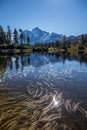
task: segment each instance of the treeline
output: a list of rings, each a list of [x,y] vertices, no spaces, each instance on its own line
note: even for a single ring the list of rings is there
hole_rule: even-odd
[[[23,43],[29,45],[30,47],[29,41],[30,43],[30,39],[28,35],[27,38],[24,34],[23,30],[21,29],[17,30],[16,27],[12,33],[10,26],[7,26],[7,31],[4,31],[3,27],[0,25],[0,46],[7,46],[11,45],[15,46],[16,44],[16,46],[20,44],[21,45],[23,45]]]
[[[33,47],[33,50],[36,51],[43,52],[47,51],[45,52],[52,51],[52,52],[55,51],[53,52],[58,51],[82,51],[86,49],[87,49],[87,35],[83,35],[79,38],[74,40],[68,40],[66,36],[63,36],[63,40],[62,41],[58,41],[50,43],[42,43],[44,44],[40,43],[36,43]]]

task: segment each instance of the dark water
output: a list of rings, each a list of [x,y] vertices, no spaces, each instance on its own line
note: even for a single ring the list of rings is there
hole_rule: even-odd
[[[72,55],[63,54],[59,55],[59,54],[54,55],[42,54],[32,54],[30,55],[0,56],[0,130],[87,130],[87,56],[86,54]]]

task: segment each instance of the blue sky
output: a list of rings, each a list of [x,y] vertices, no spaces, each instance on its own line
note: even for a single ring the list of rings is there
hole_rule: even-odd
[[[11,29],[15,28],[16,27],[17,29],[22,28],[23,30],[27,29],[30,30],[36,27],[38,27],[42,29],[47,31],[52,32],[60,33],[68,35],[78,35],[83,33],[87,33],[87,0],[0,0],[0,25],[2,25],[6,30],[7,25],[10,25]]]

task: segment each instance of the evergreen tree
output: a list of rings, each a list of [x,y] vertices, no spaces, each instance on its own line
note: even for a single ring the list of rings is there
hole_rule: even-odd
[[[63,49],[67,49],[67,39],[65,35],[63,37]]]
[[[21,29],[19,29],[20,34],[21,46],[23,43],[24,37],[23,30]]]
[[[82,44],[85,45],[85,39],[83,34],[82,37]]]
[[[9,26],[7,26],[7,43],[10,44],[11,44],[11,31]]]
[[[56,44],[56,47],[59,47],[60,46],[60,42],[57,40],[55,44]]]
[[[18,33],[16,28],[15,27],[13,34],[14,34],[13,39],[14,37],[14,43],[17,44],[18,44]]]
[[[29,45],[30,40],[29,36],[27,36],[27,43],[29,46],[30,44]]]
[[[4,44],[6,40],[6,38],[5,33],[2,26],[0,24],[0,45]]]

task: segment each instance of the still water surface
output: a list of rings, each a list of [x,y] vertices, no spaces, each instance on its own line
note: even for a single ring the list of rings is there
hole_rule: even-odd
[[[87,130],[87,59],[80,56],[68,56],[56,54],[57,55],[39,54],[30,54],[32,55],[0,56],[0,130]]]

